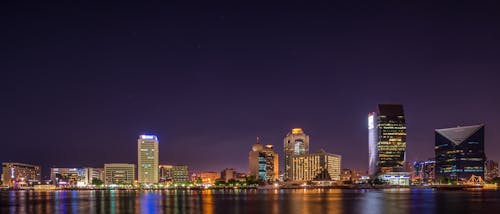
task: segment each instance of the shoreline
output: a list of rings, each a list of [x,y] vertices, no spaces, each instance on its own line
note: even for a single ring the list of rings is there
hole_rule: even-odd
[[[197,187],[188,187],[166,188],[62,188],[46,189],[24,188],[1,188],[0,192],[5,191],[33,191],[37,192],[62,191],[160,191],[183,190],[243,190],[293,190],[300,189],[304,190],[325,189],[356,190],[396,190],[409,189],[407,190],[419,189],[426,190],[424,189],[434,190],[457,191],[496,191],[500,190],[500,188],[485,188],[478,186],[462,186],[444,185],[442,186],[390,186],[368,187],[358,187],[338,186],[316,187],[286,187],[270,188],[248,187],[213,187],[209,188]]]

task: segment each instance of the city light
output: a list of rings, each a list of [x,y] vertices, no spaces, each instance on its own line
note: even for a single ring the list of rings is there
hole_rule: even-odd
[[[158,139],[157,136],[153,135],[141,135],[140,138],[146,140],[157,140]]]

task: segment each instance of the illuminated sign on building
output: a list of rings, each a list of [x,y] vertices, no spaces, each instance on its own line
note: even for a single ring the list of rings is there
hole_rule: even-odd
[[[146,140],[157,140],[157,137],[154,135],[141,135],[140,138]]]

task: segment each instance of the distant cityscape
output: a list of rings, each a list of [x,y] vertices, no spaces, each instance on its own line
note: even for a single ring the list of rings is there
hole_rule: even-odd
[[[237,172],[233,167],[214,171],[190,173],[188,165],[168,165],[159,163],[159,136],[144,134],[137,138],[137,163],[106,163],[100,168],[77,166],[73,168],[50,168],[50,179],[42,180],[42,170],[40,166],[19,162],[2,162],[1,187],[9,189],[47,189],[70,188],[236,188],[287,188],[324,187],[366,188],[387,186],[472,185],[482,186],[495,184],[500,181],[498,174],[498,165],[496,161],[487,159],[485,148],[485,126],[481,124],[440,129],[435,129],[435,156],[424,160],[410,162],[406,160],[407,148],[407,132],[403,104],[379,104],[376,110],[368,114],[368,171],[342,168],[342,156],[322,150],[310,152],[310,142],[309,137],[302,128],[294,128],[283,137],[283,156],[281,160],[275,146],[270,144],[262,144],[258,136],[254,145],[249,144],[248,163],[249,167],[247,172]],[[280,169],[279,160],[283,161],[284,168]]]

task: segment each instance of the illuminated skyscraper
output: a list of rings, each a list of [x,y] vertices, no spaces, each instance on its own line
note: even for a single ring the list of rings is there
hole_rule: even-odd
[[[405,161],[406,143],[406,129],[404,112],[402,105],[390,104],[379,104],[378,107],[377,112],[371,112],[368,116],[369,142],[369,173],[371,176],[389,172],[399,172],[403,171],[403,165]]]
[[[266,145],[265,147],[259,142],[259,138],[257,138],[257,143],[252,146],[252,150],[249,153],[249,160],[250,176],[266,181],[274,181],[278,179],[278,172],[279,174],[278,167],[279,163],[278,162],[279,156],[274,150],[272,145]]]
[[[303,132],[302,128],[293,128],[291,132],[286,135],[284,139],[284,156],[285,154],[284,161],[285,168],[284,170],[285,174],[284,175],[284,179],[287,180],[291,179],[292,165],[292,157],[295,155],[301,155],[309,153],[309,136]]]
[[[157,136],[153,135],[141,135],[138,140],[138,182],[147,184],[158,183],[159,181],[158,175],[159,175],[159,142]]]
[[[482,177],[484,179],[485,154],[484,151],[484,125],[475,125],[473,126],[468,126],[435,130],[435,158],[436,162],[435,171],[437,181],[442,182],[468,180],[473,175]]]

